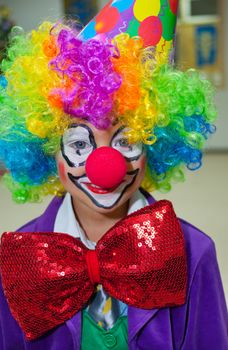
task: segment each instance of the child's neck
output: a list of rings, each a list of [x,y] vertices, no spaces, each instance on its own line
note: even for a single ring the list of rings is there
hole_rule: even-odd
[[[117,222],[126,216],[128,212],[129,203],[128,201],[121,206],[108,213],[100,213],[91,208],[87,206],[83,203],[73,198],[72,201],[73,206],[76,217],[87,236],[89,240],[94,242],[98,242],[101,237]]]

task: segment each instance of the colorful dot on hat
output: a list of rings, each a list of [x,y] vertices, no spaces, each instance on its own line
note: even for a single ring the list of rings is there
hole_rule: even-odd
[[[137,20],[138,20],[141,22],[147,18],[151,16],[156,16],[159,14],[160,8],[160,0],[153,0],[155,1],[149,0],[136,0],[134,7],[134,14]]]
[[[129,22],[129,25],[127,29],[127,33],[132,37],[134,36],[138,36],[138,31],[140,26],[140,22],[135,19],[133,19],[133,20]]]
[[[120,15],[120,14],[117,8],[113,7],[106,6],[100,13],[96,18],[96,22],[95,29],[97,32],[98,33],[106,33],[110,31],[115,27],[118,22]]]
[[[160,41],[162,34],[162,23],[159,17],[153,16],[151,16],[147,18],[140,24],[139,31],[139,36],[141,36],[144,42],[144,45],[145,47],[150,46],[154,46]]]
[[[174,15],[175,14],[176,15],[177,14],[178,6],[178,1],[180,0],[169,0],[170,8]]]

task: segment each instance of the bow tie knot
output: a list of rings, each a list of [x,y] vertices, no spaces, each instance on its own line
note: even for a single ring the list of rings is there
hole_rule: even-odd
[[[98,257],[96,250],[88,250],[85,257],[86,259],[87,266],[88,270],[88,274],[90,279],[93,284],[100,284],[100,273]]]

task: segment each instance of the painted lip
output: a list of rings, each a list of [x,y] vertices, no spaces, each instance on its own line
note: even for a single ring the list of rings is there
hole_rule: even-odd
[[[86,186],[90,191],[96,194],[106,194],[111,193],[116,190],[116,189],[120,184],[124,182],[123,180],[121,183],[116,186],[111,188],[112,189],[106,189],[98,186],[91,183],[86,182],[82,182],[82,184]]]

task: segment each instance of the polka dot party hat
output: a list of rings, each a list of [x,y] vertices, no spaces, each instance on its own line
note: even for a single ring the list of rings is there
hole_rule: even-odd
[[[126,33],[131,37],[142,37],[144,47],[153,47],[157,54],[161,53],[163,59],[163,63],[172,62],[174,54],[174,41],[178,4],[178,0],[111,0],[100,12],[95,18],[91,20],[87,26],[81,32],[80,37],[85,40],[98,37],[106,42],[112,40],[117,34]]]

